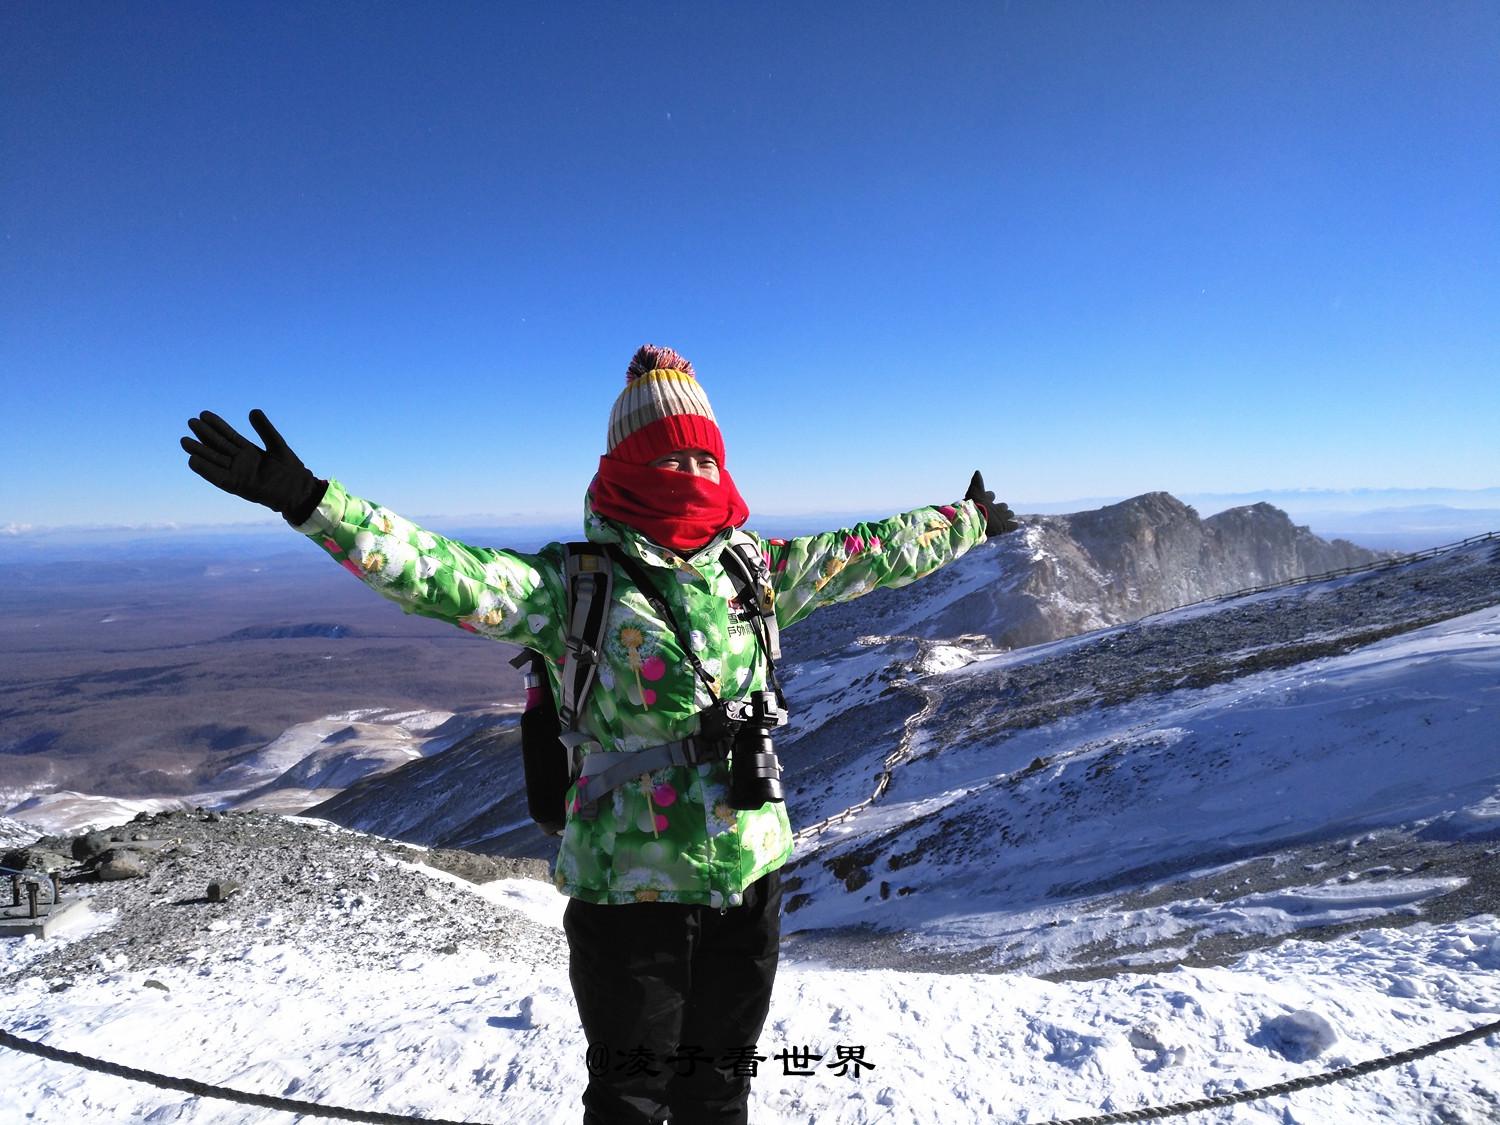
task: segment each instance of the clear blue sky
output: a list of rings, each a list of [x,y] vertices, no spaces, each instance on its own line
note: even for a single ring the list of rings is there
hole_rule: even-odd
[[[313,469],[406,513],[568,514],[578,510],[630,352],[649,340],[691,356],[720,416],[734,473],[755,511],[889,510],[959,495],[975,465],[1011,500],[1298,487],[1495,486],[1500,468],[1500,4],[1473,2],[603,4],[10,3],[0,7],[0,525],[245,520],[258,512],[192,477],[176,444],[188,416],[209,407],[236,421],[262,406]]]

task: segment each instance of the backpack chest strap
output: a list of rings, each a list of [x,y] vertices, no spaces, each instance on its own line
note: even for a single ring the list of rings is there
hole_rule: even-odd
[[[578,815],[585,819],[594,819],[597,815],[597,804],[599,800],[633,779],[656,770],[672,766],[694,766],[726,757],[727,747],[724,742],[711,742],[697,735],[636,751],[624,752],[600,751],[584,755],[581,774],[577,782]]]

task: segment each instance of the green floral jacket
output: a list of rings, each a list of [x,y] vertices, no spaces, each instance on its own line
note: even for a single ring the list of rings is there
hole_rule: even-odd
[[[738,812],[728,805],[728,768],[723,761],[657,770],[604,796],[592,821],[569,813],[556,865],[555,883],[563,893],[592,902],[668,901],[725,907],[739,904],[746,885],[787,862],[793,839],[783,803]],[[561,545],[553,542],[534,554],[469,545],[429,532],[332,481],[312,518],[298,528],[364,582],[408,611],[445,620],[476,634],[534,649],[547,658],[556,697],[566,629],[566,598]],[[820,607],[846,601],[878,587],[904,586],[950,562],[984,539],[984,519],[971,501],[927,508],[845,530],[791,539],[757,539],[773,573],[778,624],[785,629]],[[637,750],[693,735],[709,698],[668,621],[662,620],[625,572],[616,565],[604,656],[580,726],[609,751]],[[729,534],[723,533],[689,557],[682,557],[589,510],[585,530],[591,541],[617,543],[645,567],[689,633],[689,642],[724,698],[737,698],[765,686],[766,662],[747,619],[736,612],[734,587],[719,560]]]

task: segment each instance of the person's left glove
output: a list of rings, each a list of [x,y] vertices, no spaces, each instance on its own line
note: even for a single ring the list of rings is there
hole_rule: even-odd
[[[189,455],[188,467],[213,485],[232,494],[273,509],[295,526],[307,522],[325,493],[328,482],[314,476],[291,449],[261,410],[252,410],[248,419],[267,447],[262,450],[210,410],[188,421],[188,426],[198,440],[184,436],[179,443]]]
[[[986,523],[986,536],[990,538],[1016,530],[1020,526],[1013,512],[1006,503],[996,501],[994,492],[985,489],[981,471],[975,470],[968,489],[963,499],[974,501],[985,515]]]

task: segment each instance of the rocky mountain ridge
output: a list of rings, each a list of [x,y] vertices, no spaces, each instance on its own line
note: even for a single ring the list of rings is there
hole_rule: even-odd
[[[811,619],[806,633],[790,642],[803,652],[824,651],[856,633],[908,633],[926,638],[983,637],[991,646],[1019,648],[1122,623],[1206,598],[1379,561],[1388,555],[1341,540],[1325,541],[1275,507],[1262,503],[1224,511],[1206,519],[1167,492],[1153,492],[1088,512],[1023,517],[1021,531],[982,546],[911,590],[879,590],[853,603],[826,609]]]

